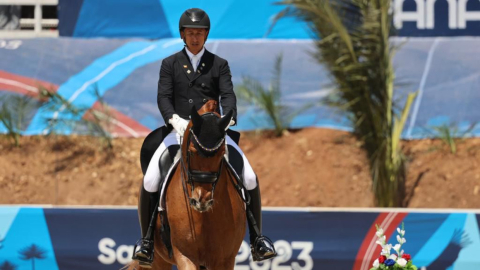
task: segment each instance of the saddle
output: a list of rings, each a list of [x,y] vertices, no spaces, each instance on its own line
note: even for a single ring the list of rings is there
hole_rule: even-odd
[[[144,176],[146,172],[151,159],[158,148],[165,138],[172,130],[171,125],[160,127],[151,132],[145,139],[142,145],[140,153],[140,158],[141,168]],[[159,162],[161,176],[159,192],[160,194],[164,182],[168,182],[167,178],[173,175],[168,173],[175,168],[171,166],[175,166],[179,163],[174,163],[175,158],[180,149],[180,145],[171,145],[161,156]],[[243,179],[243,160],[240,154],[229,144],[227,148],[229,158],[228,162],[231,166],[228,166],[236,172],[240,179]],[[160,235],[165,246],[169,252],[169,256],[172,257],[172,248],[170,238],[170,229],[165,211],[160,211],[161,227]],[[240,133],[229,129],[226,134],[238,145],[240,138]]]

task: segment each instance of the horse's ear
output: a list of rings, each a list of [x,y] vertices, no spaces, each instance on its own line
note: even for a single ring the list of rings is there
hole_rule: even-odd
[[[232,119],[233,114],[233,110],[230,110],[225,116],[220,119],[219,120],[219,125],[222,130],[225,130]]]
[[[191,115],[191,119],[193,123],[193,126],[199,126],[203,123],[203,119],[202,118],[198,113],[195,107],[196,106],[192,106]]]

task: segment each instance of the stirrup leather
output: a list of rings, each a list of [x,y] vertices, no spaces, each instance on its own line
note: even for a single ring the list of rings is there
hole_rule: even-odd
[[[134,253],[131,260],[135,260],[139,262],[141,267],[147,268],[151,268],[151,264],[153,263],[154,249],[154,245],[153,247],[154,241],[152,240],[144,238],[143,238],[136,242],[136,243],[134,247]]]
[[[263,235],[257,236],[254,242],[252,246],[251,244],[251,252],[253,261],[261,261],[273,258],[273,257],[277,256],[277,253],[273,244],[271,240],[267,237]]]

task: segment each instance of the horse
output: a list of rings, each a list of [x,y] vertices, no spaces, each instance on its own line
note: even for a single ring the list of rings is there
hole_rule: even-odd
[[[171,177],[166,190],[165,212],[157,218],[154,239],[155,251],[152,269],[158,270],[171,269],[172,265],[177,265],[178,270],[196,270],[200,269],[217,270],[233,270],[235,265],[235,259],[244,237],[246,230],[246,201],[242,195],[239,180],[235,173],[224,157],[226,149],[226,135],[225,130],[231,119],[232,111],[222,118],[217,112],[218,103],[214,101],[209,101],[199,110],[192,109],[191,118],[180,147],[181,155],[177,167],[173,169]],[[168,219],[170,234],[170,239],[161,239],[165,235],[159,233],[164,230],[162,223],[164,216]],[[135,261],[126,267],[130,270],[144,268]],[[171,249],[167,248],[164,240],[170,240]]]

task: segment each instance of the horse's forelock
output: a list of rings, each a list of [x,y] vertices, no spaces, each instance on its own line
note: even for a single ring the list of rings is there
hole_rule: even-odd
[[[203,120],[202,125],[197,127],[193,126],[193,130],[199,141],[202,145],[208,148],[214,148],[225,135],[225,131],[220,128],[218,122],[219,117],[213,114],[202,115]],[[194,144],[197,151],[205,156],[212,156],[216,154],[216,152],[211,152],[203,151],[195,142]]]

